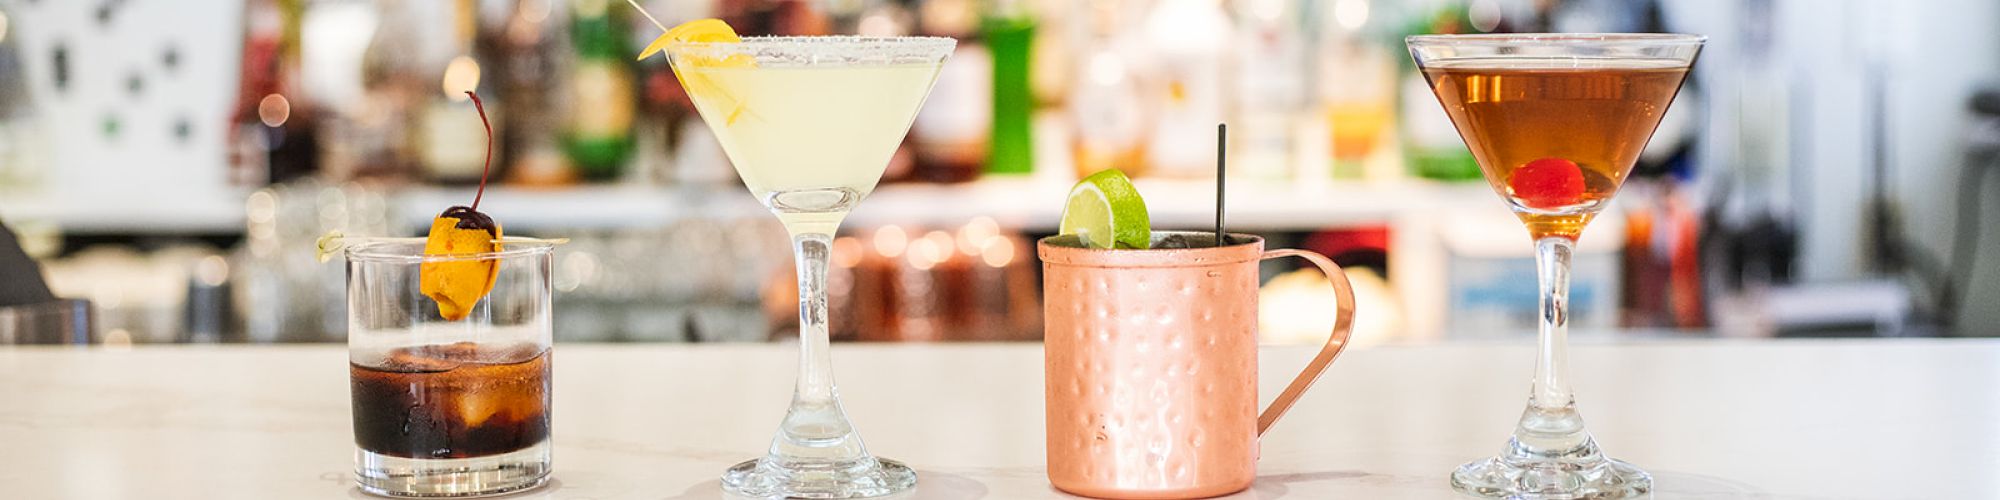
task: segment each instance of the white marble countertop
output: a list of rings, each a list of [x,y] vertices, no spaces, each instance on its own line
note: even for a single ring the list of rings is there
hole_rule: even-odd
[[[1572,352],[1582,410],[1607,452],[1655,472],[1660,498],[1857,499],[2000,499],[2000,340],[1868,340],[1864,341],[1678,342],[1579,346]],[[345,351],[341,346],[187,346],[108,349],[0,348],[0,499],[106,499],[365,498],[348,481],[352,451]],[[722,498],[715,476],[727,465],[762,453],[788,399],[796,353],[792,345],[557,345],[555,362],[555,477],[551,487],[508,498],[677,500]],[[1259,480],[1236,499],[1454,498],[1444,479],[1453,465],[1498,451],[1523,404],[1533,353],[1527,343],[1376,347],[1349,352],[1264,440]],[[944,500],[1064,498],[1043,477],[1041,349],[1035,344],[840,345],[833,349],[844,401],[872,451],[918,467],[921,487],[911,498]],[[1308,349],[1268,348],[1263,351],[1263,392],[1268,399],[1312,353]]]

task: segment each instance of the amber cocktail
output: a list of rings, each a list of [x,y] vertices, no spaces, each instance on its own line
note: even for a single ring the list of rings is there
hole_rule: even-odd
[[[1577,411],[1567,372],[1567,307],[1570,261],[1576,238],[1619,188],[1666,111],[1705,40],[1701,36],[1632,34],[1522,34],[1514,35],[1432,35],[1407,38],[1412,55],[1492,186],[1524,223],[1535,244],[1540,290],[1539,354],[1529,402],[1509,442],[1499,456],[1469,463],[1454,471],[1451,483],[1458,491],[1488,497],[1522,499],[1618,498],[1644,495],[1652,490],[1651,476],[1632,465],[1604,457]]]

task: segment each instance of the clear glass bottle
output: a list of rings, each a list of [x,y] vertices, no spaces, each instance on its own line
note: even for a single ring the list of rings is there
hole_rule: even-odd
[[[1306,37],[1304,31],[1303,1],[1295,0],[1249,0],[1235,3],[1237,25],[1236,70],[1230,72],[1233,79],[1230,112],[1230,175],[1268,179],[1289,179],[1295,170],[1294,153],[1298,145],[1297,132],[1306,113]]]
[[[486,167],[487,135],[466,91],[478,91],[488,104],[485,111],[494,128],[494,137],[505,137],[506,110],[487,74],[489,61],[475,53],[478,24],[475,0],[454,0],[453,5],[452,55],[442,63],[426,62],[431,75],[436,75],[438,86],[427,90],[415,130],[417,140],[416,149],[427,180],[436,184],[469,185],[478,183]],[[493,177],[504,178],[505,163],[495,161]]]
[[[915,118],[909,138],[915,146],[916,163],[911,178],[927,182],[961,182],[976,179],[989,159],[995,114],[995,56],[980,33],[980,12],[975,0],[931,0],[923,3],[919,11],[919,29],[923,35],[956,38],[959,42],[953,53],[945,62],[927,103]]]
[[[1230,57],[1234,40],[1228,14],[1217,0],[1161,0],[1153,8],[1144,25],[1145,46],[1149,51],[1143,94],[1152,117],[1148,133],[1146,160],[1150,163],[1150,175],[1171,177],[1206,178],[1214,174],[1215,126],[1227,117]]]
[[[1380,11],[1372,0],[1334,0],[1321,15],[1317,85],[1319,105],[1326,121],[1334,178],[1353,180],[1397,175],[1373,175],[1364,168],[1368,158],[1374,155],[1395,123],[1398,61],[1402,54],[1382,43],[1385,13]]]
[[[1132,177],[1147,173],[1145,156],[1148,133],[1146,110],[1131,46],[1136,45],[1137,36],[1127,20],[1135,19],[1134,3],[1127,0],[1092,0],[1075,4],[1074,17],[1087,20],[1076,58],[1067,110],[1073,132],[1071,147],[1072,161],[1078,178],[1109,168],[1119,168]]]
[[[572,183],[578,178],[565,153],[558,133],[563,125],[560,77],[565,61],[563,15],[555,0],[513,0],[505,18],[490,37],[496,49],[497,81],[503,106],[510,110],[500,148],[507,165],[507,183],[516,185],[554,186]]]

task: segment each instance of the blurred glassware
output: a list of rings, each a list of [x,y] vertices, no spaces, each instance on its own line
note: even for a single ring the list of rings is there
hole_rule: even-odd
[[[230,289],[229,263],[226,257],[217,253],[202,256],[190,264],[182,311],[182,318],[175,341],[185,343],[217,343],[236,339],[234,334],[239,331]]]
[[[766,277],[779,273],[789,249],[774,221],[766,217],[720,217],[692,214],[661,227],[589,231],[570,234],[571,244],[558,254],[555,281],[556,299],[562,303],[555,318],[557,339],[567,342],[731,342],[768,340],[773,332],[760,307]]]
[[[981,216],[955,228],[916,231],[903,226],[880,226],[836,241],[833,266],[849,274],[849,284],[831,288],[840,293],[832,301],[847,305],[831,314],[836,321],[850,321],[854,339],[865,341],[998,341],[1039,339],[1041,334],[1039,288],[1032,259],[1028,259],[1026,238]]]
[[[330,230],[358,236],[395,234],[389,216],[393,211],[380,188],[363,184],[330,185],[309,179],[263,188],[246,198],[246,231],[244,244],[236,250],[228,267],[234,309],[242,316],[243,340],[254,343],[339,341],[343,338],[346,322],[344,304],[344,274],[339,266],[327,265],[316,260],[316,240]]]
[[[90,300],[72,299],[61,299],[55,301],[4,307],[0,307],[0,345],[47,344],[83,344],[106,343],[98,331],[94,308]]]
[[[190,283],[198,279],[219,284],[227,280],[227,275],[217,275],[213,269],[204,269],[201,263],[221,260],[221,252],[202,245],[175,244],[145,252],[136,246],[100,245],[87,248],[65,257],[46,261],[45,271],[52,291],[59,297],[82,299],[94,303],[93,324],[102,336],[97,340],[109,343],[167,343],[197,340],[212,342],[224,340],[223,335],[234,324],[214,302],[226,298],[210,292],[201,295],[209,301],[206,310],[197,312],[187,308],[196,289]],[[189,337],[189,321],[201,317],[207,322],[200,338]]]

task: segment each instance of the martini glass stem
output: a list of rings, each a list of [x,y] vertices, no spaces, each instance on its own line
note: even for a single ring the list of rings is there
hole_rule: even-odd
[[[794,252],[799,290],[799,310],[800,364],[793,398],[767,456],[774,466],[812,469],[866,467],[873,464],[839,401],[831,364],[828,322],[827,279],[831,234],[817,231],[793,232]]]
[[[830,355],[830,341],[828,325],[827,279],[831,237],[823,233],[802,233],[793,238],[799,297],[800,368],[796,384],[795,401],[816,404],[826,404],[836,401]]]
[[[1536,257],[1540,290],[1538,354],[1530,398],[1510,444],[1510,454],[1520,457],[1542,457],[1595,455],[1594,445],[1575,406],[1569,378],[1567,348],[1568,301],[1571,263],[1575,242],[1567,236],[1548,236],[1536,240]]]
[[[1570,282],[1571,259],[1575,242],[1567,237],[1553,236],[1539,239],[1536,243],[1536,257],[1539,287],[1539,347],[1530,406],[1539,409],[1558,409],[1573,408],[1574,396],[1570,387],[1567,359],[1567,324],[1569,312],[1568,301]]]

